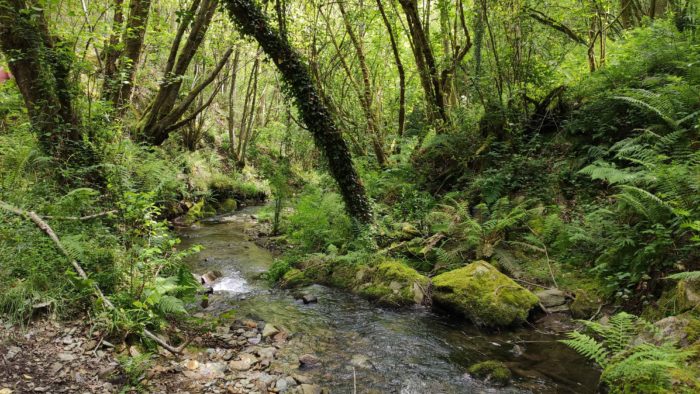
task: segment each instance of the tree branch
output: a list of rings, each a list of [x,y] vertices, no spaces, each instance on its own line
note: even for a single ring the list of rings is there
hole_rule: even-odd
[[[588,42],[570,28],[562,23],[555,20],[541,12],[528,7],[525,9],[530,17],[543,24],[563,33],[576,42],[582,45],[588,46]]]
[[[54,243],[60,252],[69,259],[74,269],[81,279],[88,281],[88,276],[78,261],[72,258],[58,237],[49,225],[33,211],[25,211],[15,207],[0,200],[0,209],[4,210],[19,216],[29,219],[47,235]],[[144,335],[175,355],[179,355],[189,342],[187,341],[179,347],[173,347],[150,331],[144,328],[143,333]],[[99,287],[96,282],[93,282],[93,290],[109,311],[116,309],[112,302],[107,298]]]

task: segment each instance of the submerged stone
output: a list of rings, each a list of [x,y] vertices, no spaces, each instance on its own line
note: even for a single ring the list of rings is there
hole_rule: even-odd
[[[433,298],[434,302],[448,308],[459,312],[476,324],[487,326],[507,326],[526,319],[530,309],[538,303],[538,298],[528,290],[521,286],[489,264],[483,261],[476,261],[466,266],[437,276],[433,278]]]
[[[511,378],[511,372],[502,362],[490,360],[491,361],[486,361],[475,364],[468,368],[468,372],[473,376],[477,378],[482,379],[494,384],[504,386],[508,384]]]

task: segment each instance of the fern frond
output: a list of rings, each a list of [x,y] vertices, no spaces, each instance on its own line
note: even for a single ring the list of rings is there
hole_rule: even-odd
[[[670,275],[666,277],[664,278],[666,279],[679,280],[700,280],[700,271],[690,271],[688,272],[682,272]]]
[[[165,296],[160,297],[159,301],[156,306],[161,313],[166,314],[183,314],[187,313],[184,305],[183,301],[176,297],[168,295],[163,295]]]
[[[601,343],[597,342],[594,338],[576,331],[574,331],[568,334],[569,339],[561,340],[560,341],[573,349],[583,356],[595,362],[602,367],[607,366],[609,352],[605,349]]]

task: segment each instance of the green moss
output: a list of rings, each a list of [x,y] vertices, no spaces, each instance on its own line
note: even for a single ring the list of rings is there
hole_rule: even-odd
[[[332,272],[329,279],[329,284],[334,287],[347,289],[355,287],[357,273],[364,265],[355,264],[348,262],[336,262],[332,268]]]
[[[492,360],[486,361],[475,364],[468,368],[468,372],[476,378],[483,379],[498,385],[507,385],[511,378],[511,372],[502,362]]]
[[[306,280],[348,290],[386,305],[395,306],[401,306],[425,303],[425,293],[430,285],[430,280],[405,264],[401,261],[391,260],[384,261],[375,266],[357,262],[345,260],[317,254],[309,256],[300,266]]]
[[[575,293],[575,299],[570,305],[570,309],[573,317],[579,319],[588,319],[597,311],[602,301],[592,294],[582,289],[577,289]]]
[[[506,276],[484,261],[477,261],[464,267],[436,276],[433,280],[433,300],[439,304],[462,313],[475,324],[489,326],[506,326],[526,319],[529,311],[538,301],[536,296]]]
[[[685,329],[686,336],[688,343],[694,343],[700,341],[700,319],[696,316],[692,314],[688,313],[689,314],[685,314],[689,317],[689,321]]]
[[[221,203],[218,210],[221,212],[232,212],[236,210],[238,206],[238,204],[236,200],[232,198],[228,198]]]
[[[425,302],[425,293],[430,284],[429,279],[403,263],[396,260],[389,260],[381,263],[377,266],[367,275],[362,275],[371,277],[370,282],[363,283],[355,289],[357,293],[387,305],[401,306],[415,304],[421,304]]]
[[[309,280],[301,270],[293,268],[286,272],[283,276],[280,283],[283,288],[292,288],[304,286],[309,284],[310,282]]]

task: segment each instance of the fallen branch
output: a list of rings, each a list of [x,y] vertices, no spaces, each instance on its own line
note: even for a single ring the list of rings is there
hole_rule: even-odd
[[[116,214],[119,210],[111,210],[95,214],[78,217],[76,216],[42,216],[41,218],[45,219],[54,220],[68,220],[83,221],[101,217],[107,216],[111,214]]]
[[[73,259],[63,245],[58,237],[49,225],[33,211],[26,211],[15,207],[0,200],[0,208],[22,217],[27,218],[37,225],[54,243],[59,251],[68,258],[77,274],[84,280],[88,280],[88,276],[77,260]],[[189,342],[187,341],[179,347],[173,347],[150,331],[144,328],[142,334],[152,340],[162,347],[174,354],[179,355]],[[110,300],[104,294],[96,283],[93,283],[93,289],[98,297],[110,311],[116,309]]]

